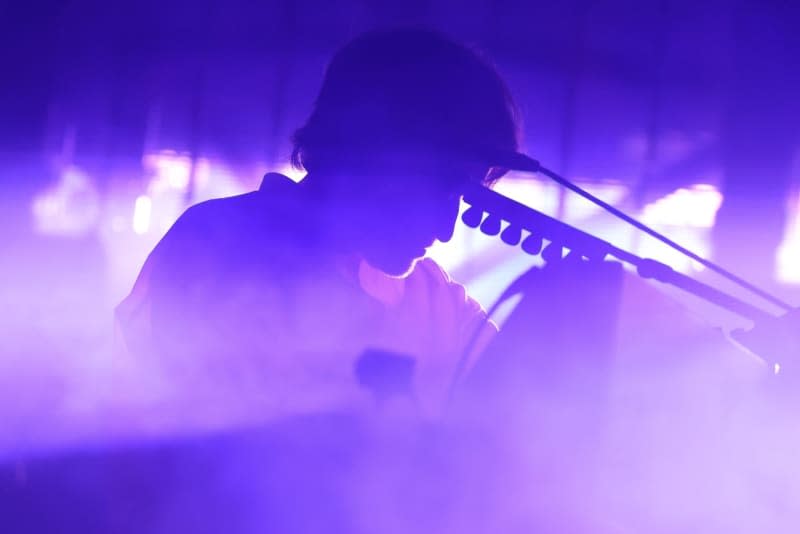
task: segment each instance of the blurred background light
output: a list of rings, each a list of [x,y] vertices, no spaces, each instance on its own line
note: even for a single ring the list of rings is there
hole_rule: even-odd
[[[152,201],[150,197],[146,195],[140,195],[135,201],[132,224],[132,227],[135,233],[141,235],[146,233],[149,231],[152,211]]]
[[[642,214],[642,222],[651,225],[662,225],[707,228],[713,227],[717,213],[722,203],[722,195],[714,186],[706,184],[696,184],[687,187],[683,187],[649,204],[645,205]]]
[[[208,162],[204,159],[194,162],[188,154],[181,155],[171,150],[163,150],[153,154],[146,154],[143,158],[143,168],[145,173],[152,175],[148,188],[151,194],[156,194],[160,192],[172,189],[185,192],[189,188],[193,170],[193,165],[196,165],[194,178],[199,181],[208,181]]]
[[[77,167],[69,166],[62,171],[55,184],[36,195],[33,199],[31,208],[34,219],[34,228],[36,232],[46,235],[75,236],[82,236],[94,229],[100,213],[100,198],[95,186],[87,174]]]
[[[789,209],[790,215],[784,235],[783,239],[777,251],[776,258],[776,271],[775,275],[778,280],[784,283],[791,284],[800,284],[800,194],[795,192],[788,200]]]

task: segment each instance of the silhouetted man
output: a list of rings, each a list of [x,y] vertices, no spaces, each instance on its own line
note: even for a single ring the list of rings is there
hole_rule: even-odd
[[[471,182],[490,183],[503,172],[490,166],[491,153],[516,150],[518,129],[513,105],[505,86],[492,67],[471,50],[430,31],[396,30],[363,34],[340,50],[331,62],[309,120],[294,136],[293,164],[308,173],[299,184],[277,174],[268,174],[257,192],[196,204],[184,213],[150,255],[130,296],[117,309],[128,357],[119,363],[128,382],[119,386],[120,395],[133,394],[146,405],[159,407],[158,416],[193,426],[228,425],[318,411],[361,410],[370,405],[369,393],[357,385],[353,364],[366,349],[405,354],[415,358],[409,406],[423,417],[439,413],[457,360],[477,330],[484,345],[495,331],[480,307],[430,259],[422,259],[432,242],[451,238],[464,185]]]

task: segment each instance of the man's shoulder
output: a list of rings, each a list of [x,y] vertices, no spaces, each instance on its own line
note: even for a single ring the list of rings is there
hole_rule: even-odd
[[[258,225],[257,218],[257,193],[252,192],[235,196],[212,199],[198,203],[186,209],[170,228],[151,252],[146,263],[150,268],[155,279],[162,280],[166,284],[174,284],[176,278],[188,281],[201,273],[214,271],[225,261],[232,261],[230,252],[241,246],[240,241],[246,236],[255,234],[254,228]]]
[[[198,231],[206,232],[210,230],[217,232],[243,222],[254,215],[259,195],[258,191],[254,191],[234,196],[217,198],[200,202],[187,208],[172,226],[167,235],[178,233],[190,233]]]
[[[292,219],[292,214],[300,209],[296,185],[287,178],[279,174],[271,173],[266,175],[259,190],[233,196],[212,199],[200,202],[186,209],[174,224],[169,233],[183,235],[200,233],[205,241],[218,237],[231,238],[232,234],[246,237],[256,235],[256,228],[264,230],[277,230],[283,222]]]

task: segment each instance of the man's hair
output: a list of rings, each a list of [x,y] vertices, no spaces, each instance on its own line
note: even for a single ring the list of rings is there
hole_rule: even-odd
[[[497,151],[515,151],[518,147],[519,128],[517,111],[506,85],[491,64],[475,51],[433,31],[418,29],[392,29],[365,33],[347,44],[334,56],[327,68],[321,89],[308,122],[294,134],[292,160],[295,167],[313,171],[334,166],[358,164],[372,151],[403,147],[415,147],[448,152],[454,155],[479,158]]]

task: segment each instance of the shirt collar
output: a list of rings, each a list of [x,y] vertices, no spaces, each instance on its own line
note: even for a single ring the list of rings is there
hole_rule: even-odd
[[[282,174],[274,172],[270,172],[265,174],[258,189],[261,193],[276,188],[283,188],[289,185],[295,184],[295,182],[286,176]]]

